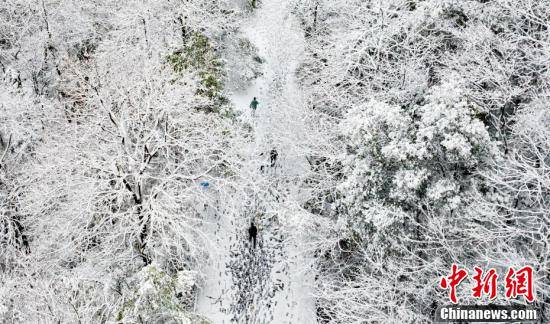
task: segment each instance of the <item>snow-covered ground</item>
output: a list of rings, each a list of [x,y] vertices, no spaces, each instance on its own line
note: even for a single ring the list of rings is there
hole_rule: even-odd
[[[242,119],[252,125],[254,137],[246,149],[249,163],[245,167],[251,178],[250,199],[253,205],[247,208],[245,203],[239,219],[232,219],[209,212],[210,221],[204,230],[216,237],[216,244],[211,261],[203,273],[207,279],[197,301],[197,312],[206,316],[214,323],[315,323],[315,305],[311,293],[315,273],[309,270],[310,259],[300,248],[306,239],[300,230],[301,215],[299,206],[305,194],[300,190],[300,178],[307,172],[305,118],[300,90],[295,79],[295,71],[304,50],[303,35],[288,7],[289,0],[264,1],[242,28],[243,33],[258,49],[263,61],[263,73],[246,91],[232,95],[233,102],[242,115]],[[247,228],[251,219],[255,220],[259,229],[259,246],[254,250],[248,245]],[[277,150],[278,156],[276,168],[267,167],[271,149]],[[257,97],[260,104],[254,117],[248,106],[253,97]]]

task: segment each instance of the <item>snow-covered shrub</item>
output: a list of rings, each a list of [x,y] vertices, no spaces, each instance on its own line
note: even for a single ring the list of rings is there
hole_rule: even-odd
[[[446,90],[442,87],[435,89],[432,95],[428,96],[426,104],[407,108],[386,104],[372,100],[349,111],[342,125],[343,133],[350,139],[346,167],[347,180],[342,184],[341,191],[345,194],[344,202],[350,215],[360,215],[370,207],[365,206],[365,201],[382,201],[386,204],[407,210],[422,209],[422,205],[428,205],[447,213],[466,203],[464,194],[473,185],[471,176],[485,167],[491,158],[496,154],[496,143],[491,140],[485,125],[476,118],[476,105],[459,95],[452,97],[441,95]]]
[[[125,292],[125,300],[120,310],[117,315],[116,321],[120,323],[179,323],[183,324],[202,323],[208,323],[204,320],[201,320],[189,311],[189,305],[193,305],[193,289],[195,289],[195,276],[194,272],[186,270],[180,271],[175,275],[170,275],[162,270],[158,264],[151,264],[141,269],[128,284],[132,288]]]

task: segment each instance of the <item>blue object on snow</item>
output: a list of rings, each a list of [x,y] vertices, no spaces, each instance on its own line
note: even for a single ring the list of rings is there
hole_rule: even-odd
[[[203,181],[199,183],[201,184],[200,185],[205,188],[209,187],[209,182],[207,181]]]

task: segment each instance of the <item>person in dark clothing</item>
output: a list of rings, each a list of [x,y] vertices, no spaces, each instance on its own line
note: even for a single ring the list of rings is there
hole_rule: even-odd
[[[252,114],[254,115],[256,110],[259,103],[256,98],[255,96],[250,104],[250,108],[252,109]]]
[[[275,167],[276,162],[278,155],[278,153],[275,148],[273,148],[270,153],[270,165],[271,167]]]
[[[249,234],[249,241],[253,243],[253,247],[256,248],[257,232],[257,228],[254,223],[255,222],[251,222],[251,224],[248,230]]]

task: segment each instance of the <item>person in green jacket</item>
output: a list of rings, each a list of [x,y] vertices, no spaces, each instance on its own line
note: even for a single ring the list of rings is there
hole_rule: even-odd
[[[259,103],[256,98],[255,96],[250,104],[250,107],[252,110],[253,111],[252,114],[255,115],[255,112],[257,107]]]

